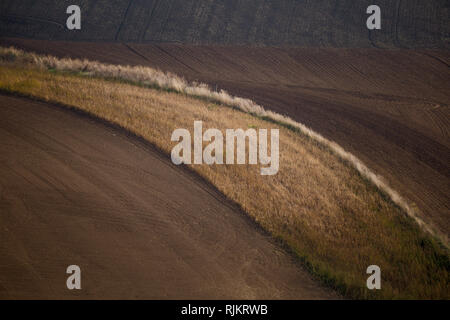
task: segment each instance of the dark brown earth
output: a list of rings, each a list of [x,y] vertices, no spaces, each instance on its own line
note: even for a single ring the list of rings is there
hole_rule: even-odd
[[[0,299],[97,298],[217,299],[238,298],[300,299],[337,298],[335,294],[318,286],[298,264],[264,234],[241,212],[229,203],[211,187],[191,173],[171,164],[170,160],[144,142],[86,116],[55,106],[0,94]],[[69,291],[66,287],[66,268],[71,264],[80,265],[82,274],[81,291]]]
[[[19,37],[52,40],[147,42],[176,42],[192,44],[261,45],[271,46],[286,45],[300,47],[348,47],[417,48],[450,48],[449,28],[450,6],[448,0],[379,0],[375,3],[371,0],[213,0],[110,0],[106,1],[90,0],[78,1],[81,12],[81,30],[69,31],[66,25],[67,18],[66,9],[73,2],[57,0],[38,1],[34,0],[1,0],[0,5],[0,36]],[[381,29],[369,31],[366,25],[368,7],[373,4],[379,5],[381,12]]]
[[[207,82],[215,89],[223,88],[234,94],[252,99],[269,109],[275,110],[309,126],[356,155],[372,169],[383,177],[411,203],[419,209],[424,220],[448,236],[450,232],[450,89],[450,52],[446,50],[406,50],[286,48],[256,48],[229,46],[196,46],[169,44],[130,44],[108,43],[58,42],[4,38],[0,44],[13,45],[41,53],[90,59],[118,64],[145,65],[176,73],[189,79]]]

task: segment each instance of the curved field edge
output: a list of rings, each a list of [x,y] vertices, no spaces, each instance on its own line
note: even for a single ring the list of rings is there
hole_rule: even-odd
[[[272,177],[261,177],[257,166],[192,166],[193,170],[217,187],[220,191],[237,204],[266,230],[289,247],[304,263],[310,271],[325,283],[351,298],[448,298],[449,266],[448,251],[426,233],[398,207],[358,174],[356,170],[330,150],[309,137],[280,127],[280,172]],[[205,128],[245,128],[249,127],[274,128],[280,125],[237,110],[172,92],[144,88],[126,83],[64,73],[57,73],[43,69],[36,69],[31,65],[12,64],[3,60],[0,76],[0,90],[35,97],[47,101],[52,101],[80,109],[118,125],[141,136],[169,154],[173,145],[170,141],[171,132],[177,127],[191,128],[194,120],[203,120]],[[366,287],[366,267],[372,264],[380,265],[382,272],[382,291],[369,291]]]
[[[289,117],[266,109],[249,99],[233,96],[223,90],[219,92],[211,90],[207,84],[194,82],[190,83],[183,78],[169,72],[167,73],[149,67],[116,65],[106,64],[94,61],[65,58],[59,58],[47,55],[40,55],[23,51],[12,47],[6,48],[0,46],[0,59],[29,63],[41,68],[59,71],[66,71],[78,74],[119,80],[150,87],[168,90],[207,100],[214,103],[222,104],[270,121],[280,124],[307,136],[328,148],[353,167],[366,179],[376,186],[380,191],[384,193],[397,205],[409,215],[424,229],[449,248],[448,235],[439,231],[431,225],[423,221],[420,216],[420,210],[416,207],[411,205],[379,175],[370,170],[359,158],[347,151],[338,144],[324,137],[305,125],[296,121]]]

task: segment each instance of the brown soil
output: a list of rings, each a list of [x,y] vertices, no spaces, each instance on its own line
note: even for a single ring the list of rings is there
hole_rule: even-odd
[[[292,258],[276,245],[238,210],[211,187],[193,174],[171,164],[169,159],[141,140],[86,116],[51,105],[20,98],[0,95],[0,213],[0,299],[35,298],[129,298],[186,299],[209,298],[272,298],[296,299],[338,298],[334,293],[320,287]],[[73,264],[80,265],[82,272],[82,291],[69,291],[66,287],[66,267]]]

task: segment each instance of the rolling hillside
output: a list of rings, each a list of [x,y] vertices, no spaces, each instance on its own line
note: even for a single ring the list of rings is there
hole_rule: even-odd
[[[447,239],[450,231],[450,201],[448,189],[450,144],[449,135],[449,93],[447,88],[450,77],[448,66],[450,57],[447,50],[410,50],[282,48],[250,48],[230,46],[196,46],[172,44],[131,44],[46,41],[26,39],[0,39],[0,45],[11,45],[30,51],[64,57],[85,58],[115,64],[144,65],[181,75],[189,80],[208,83],[212,88],[225,89],[233,94],[250,99],[279,113],[287,115],[319,132],[359,157],[372,169],[383,177],[415,207],[421,212],[422,219],[439,230]]]

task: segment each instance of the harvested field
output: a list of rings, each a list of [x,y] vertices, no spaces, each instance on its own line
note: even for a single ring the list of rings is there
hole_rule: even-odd
[[[317,131],[356,155],[372,169],[383,177],[421,212],[422,219],[448,237],[450,230],[450,188],[449,184],[450,168],[450,112],[449,108],[450,94],[448,88],[450,77],[449,65],[450,55],[448,51],[434,50],[317,49],[305,48],[257,48],[160,44],[127,44],[37,41],[18,39],[1,39],[0,44],[11,45],[41,53],[91,59],[111,63],[138,65],[146,65],[181,75],[188,79],[206,82],[214,88],[223,88],[233,94],[251,99],[269,109],[285,114]]]

